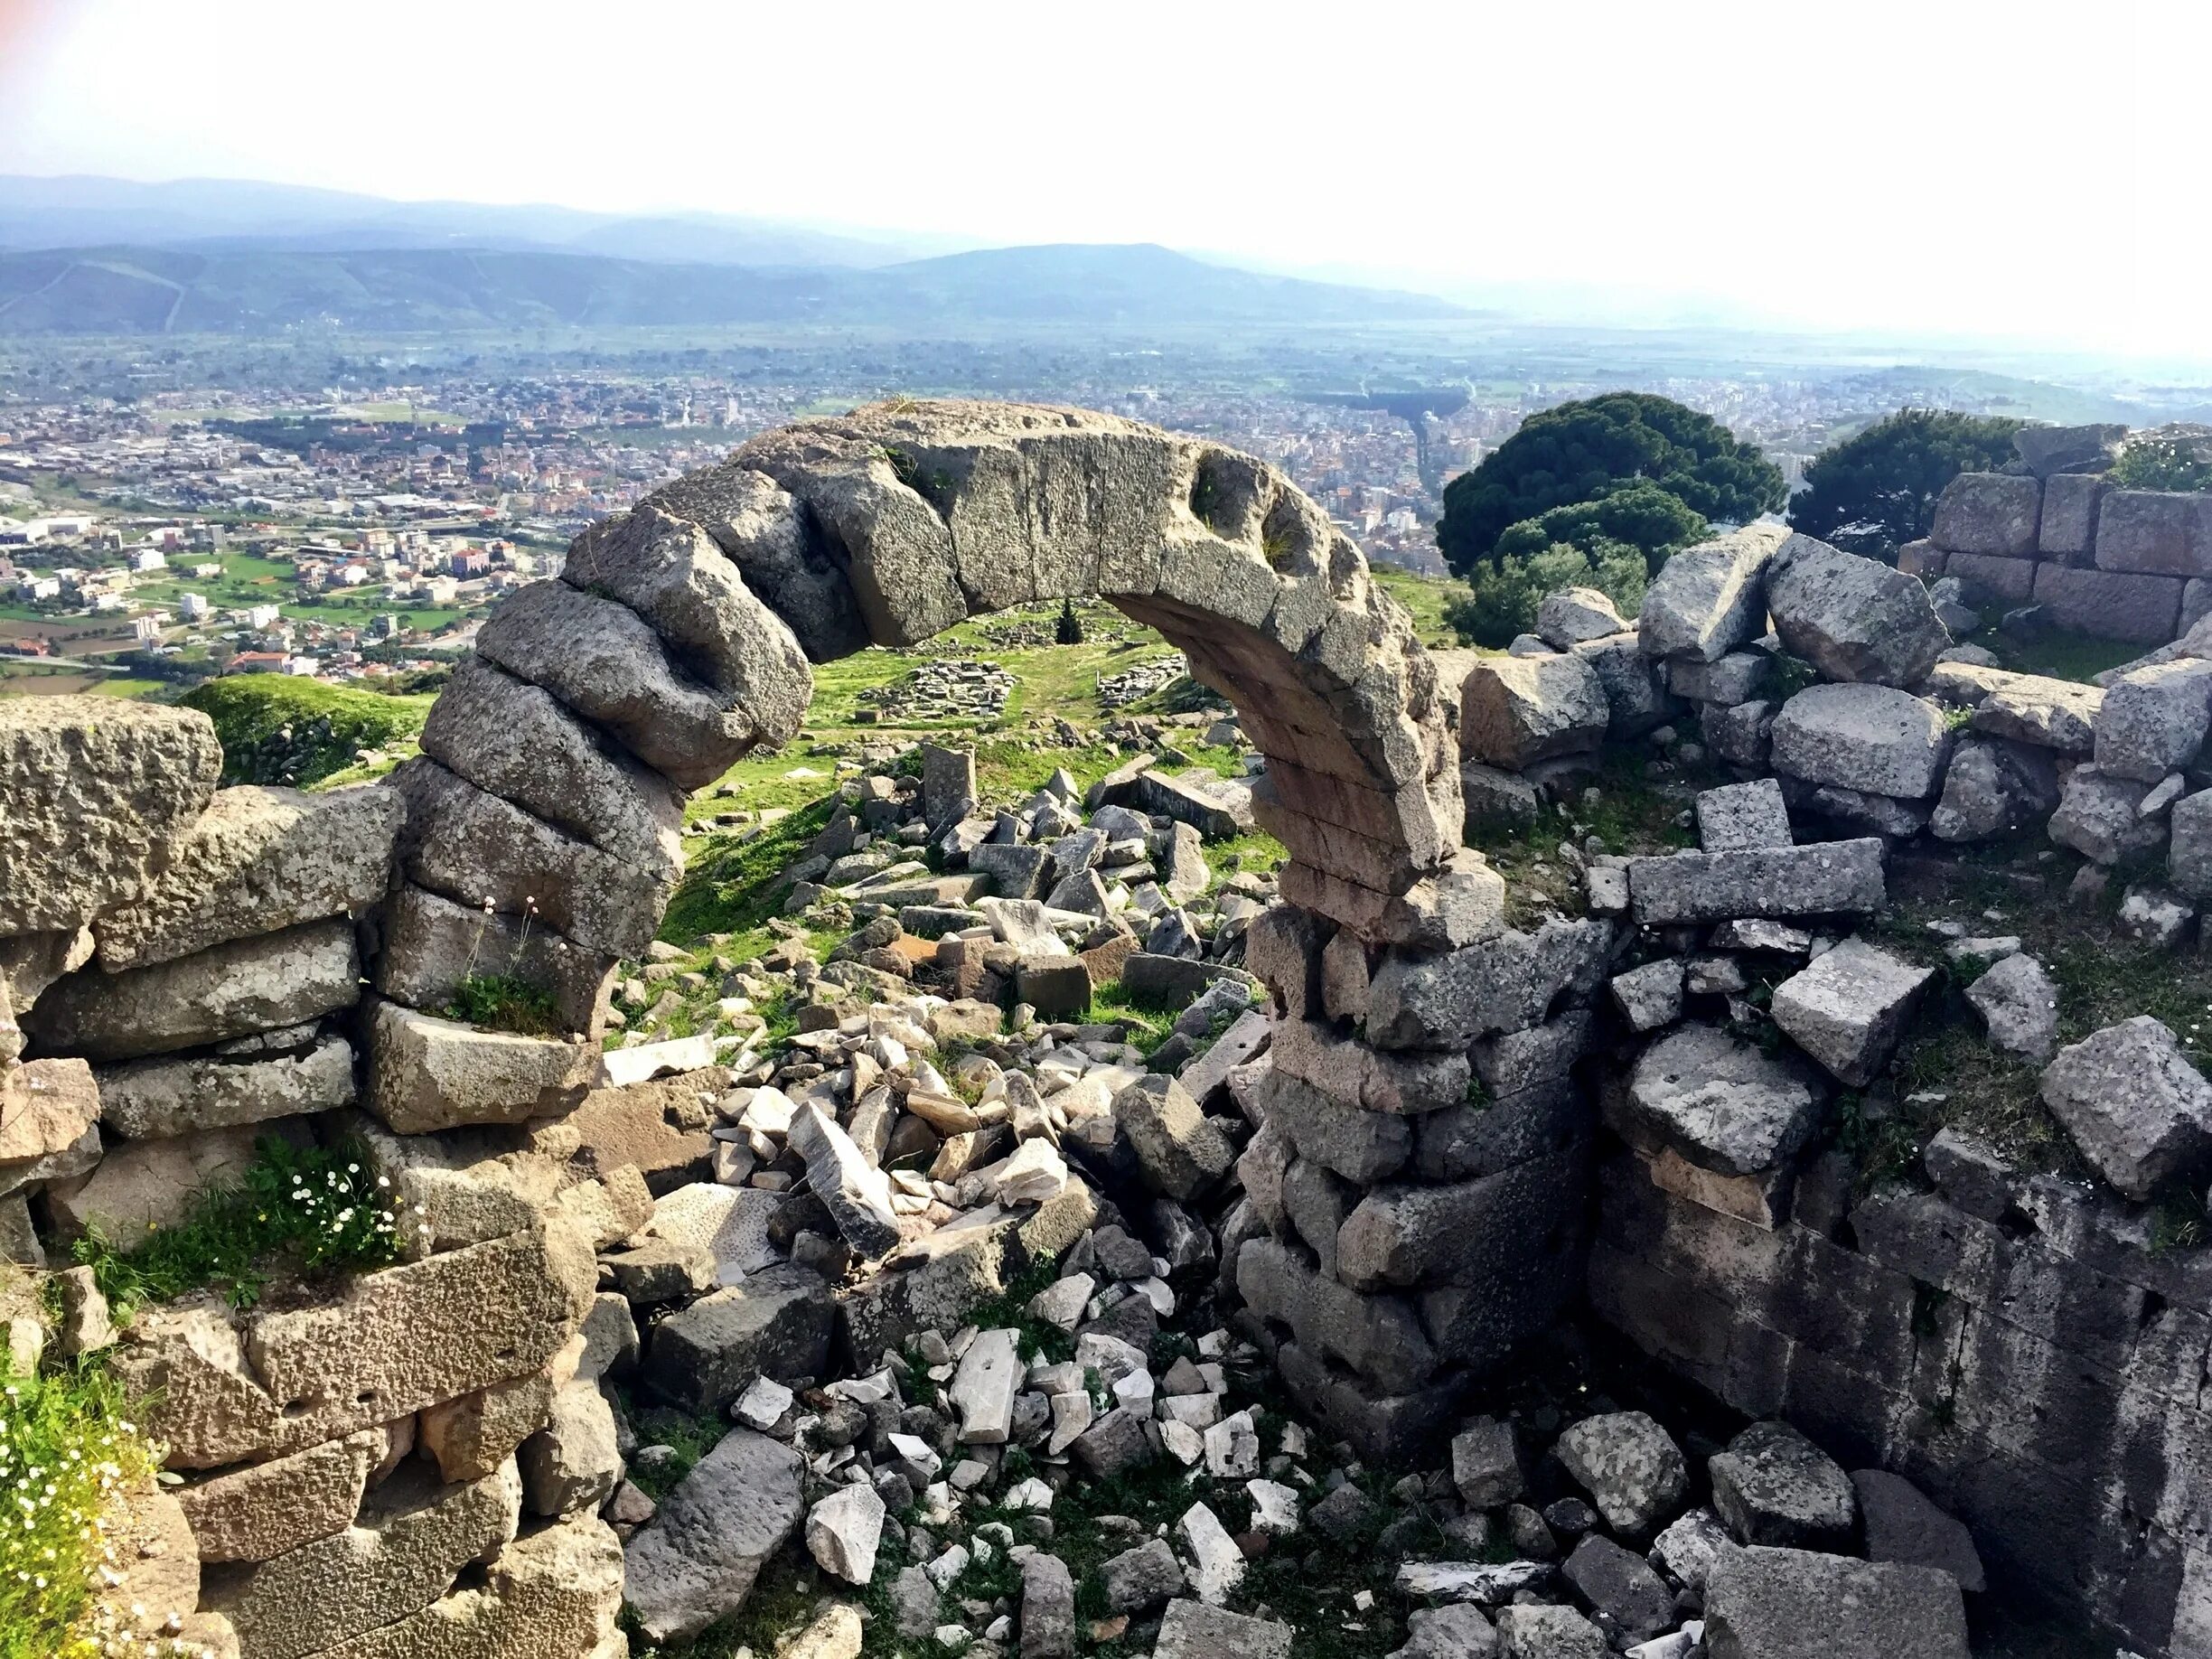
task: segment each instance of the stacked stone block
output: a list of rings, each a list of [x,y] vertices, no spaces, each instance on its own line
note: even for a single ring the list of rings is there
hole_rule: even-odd
[[[2212,495],[2120,489],[2095,472],[2061,472],[2040,475],[2024,469],[2022,473],[1965,473],[1952,482],[1940,499],[1929,537],[1901,550],[1899,567],[1928,578],[1954,577],[1982,601],[2004,610],[2036,605],[2057,626],[2101,637],[2158,645],[2181,636],[2212,609]]]

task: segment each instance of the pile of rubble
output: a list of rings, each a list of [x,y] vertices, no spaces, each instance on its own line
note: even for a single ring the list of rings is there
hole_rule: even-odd
[[[855,718],[863,723],[903,723],[954,719],[990,720],[1000,717],[1017,684],[1016,676],[995,663],[949,658],[928,661],[894,681],[862,690]]]
[[[1188,674],[1188,664],[1180,652],[1098,677],[1097,690],[1100,702],[1109,709],[1121,708],[1139,701]]]

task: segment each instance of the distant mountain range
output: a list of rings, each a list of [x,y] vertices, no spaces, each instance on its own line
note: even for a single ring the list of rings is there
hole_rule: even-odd
[[[776,221],[698,215],[628,218],[558,208],[391,202],[339,192],[220,181],[143,184],[114,180],[0,177],[0,334],[267,333],[311,326],[367,332],[772,323],[924,328],[993,323],[1133,327],[1226,323],[1337,323],[1465,316],[1461,308],[1427,295],[1263,275],[1146,245],[1058,245],[961,251],[916,259],[916,246]]]

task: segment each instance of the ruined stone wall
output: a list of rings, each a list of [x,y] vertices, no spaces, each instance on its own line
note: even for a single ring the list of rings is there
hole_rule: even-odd
[[[89,1226],[126,1239],[176,1220],[192,1191],[240,1167],[258,1136],[364,1136],[395,1185],[408,1258],[322,1302],[236,1312],[202,1295],[141,1313],[115,1341],[109,1364],[151,1406],[203,1565],[200,1615],[226,1617],[246,1655],[617,1653],[621,1560],[597,1510],[621,1469],[595,1380],[623,1348],[623,1298],[595,1294],[594,1254],[646,1223],[658,1141],[634,1113],[596,1122],[594,1089],[717,1056],[600,1054],[613,970],[647,949],[680,874],[684,793],[798,729],[816,660],[925,638],[964,616],[1037,600],[1101,594],[1181,647],[1195,677],[1230,696],[1268,765],[1252,809],[1293,854],[1261,956],[1285,1008],[1255,1112],[1276,1124],[1251,1167],[1280,1163],[1279,1191],[1238,1211],[1229,1265],[1296,1389],[1364,1447],[1401,1457],[1441,1423],[1466,1380],[1551,1320],[1579,1281],[1590,1113],[1564,1077],[1573,1031],[1540,1028],[1562,985],[1590,990],[1611,930],[1504,933],[1499,878],[1461,845],[1457,756],[1432,666],[1352,546],[1278,473],[1244,457],[1109,417],[1020,407],[901,404],[774,433],[578,539],[561,579],[526,587],[496,613],[427,719],[421,753],[385,783],[320,795],[213,786],[220,759],[208,722],[191,712],[44,699],[0,705],[0,793],[14,812],[0,856],[0,979],[22,1021],[7,1030],[0,1220],[10,1254],[33,1263]],[[904,1238],[884,1180],[838,1123],[816,1112],[792,1129],[814,1191],[859,1255],[878,1256]],[[451,1017],[455,992],[486,974],[525,980],[550,998],[556,1032],[525,1036]],[[1173,1087],[1130,1138],[1183,1133]],[[704,1069],[670,1081],[670,1122],[693,1112]],[[454,1589],[469,1561],[488,1563],[481,1587]],[[1473,1120],[1486,1090],[1515,1107]]]
[[[2157,646],[2179,638],[2212,610],[2212,495],[2118,488],[2103,477],[2100,470],[1966,473],[1953,481],[1939,501],[1930,536],[1900,550],[1899,567],[1929,579],[1955,578],[1967,591],[1969,604],[2007,613],[2035,606],[2047,624],[2101,638]]]
[[[2212,1151],[2212,1091],[2167,1026],[2139,1013],[2060,1049],[2059,987],[1982,899],[1940,924],[1974,1032],[2027,1077],[2089,1178],[2018,1168],[1985,1140],[1947,1127],[1898,1167],[1875,1164],[1871,1139],[1901,1107],[1889,1063],[1917,1020],[1936,1018],[1937,951],[1882,931],[1895,875],[1940,893],[1953,848],[2027,847],[2014,896],[2029,909],[2095,904],[2123,860],[2133,872],[2117,922],[2149,951],[2183,947],[2203,888],[2204,747],[2212,699],[2202,629],[2091,686],[2006,671],[1949,642],[1944,590],[1777,528],[1751,527],[1676,556],[1630,625],[1582,589],[1552,595],[1513,655],[1468,664],[1460,722],[1472,830],[1569,818],[1607,759],[1673,792],[1697,848],[1640,857],[1561,843],[1583,905],[1623,927],[1581,1072],[1600,1100],[1597,1226],[1586,1279],[1590,1310],[1681,1377],[1750,1417],[1786,1417],[1842,1460],[1903,1473],[1971,1525],[1997,1586],[2086,1612],[2145,1654],[2195,1654],[2212,1645],[2212,1445],[2203,1408],[2212,1325],[2212,1253],[2197,1244]],[[2100,483],[1988,475],[1954,495],[2018,498],[2030,534],[2039,491]]]

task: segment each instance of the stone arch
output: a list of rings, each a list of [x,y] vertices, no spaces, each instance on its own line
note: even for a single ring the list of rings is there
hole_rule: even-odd
[[[903,400],[773,431],[577,538],[560,578],[529,586],[496,611],[425,726],[422,758],[397,774],[408,811],[378,979],[370,1091],[387,1123],[407,1131],[547,1115],[576,1080],[565,1045],[541,1044],[501,1064],[498,1098],[455,1111],[431,1051],[451,1035],[435,1017],[468,967],[548,982],[576,1028],[595,1033],[614,961],[643,952],[680,872],[681,801],[755,746],[784,743],[802,724],[816,664],[876,644],[909,646],[972,615],[1058,598],[1101,596],[1184,650],[1195,677],[1229,698],[1266,762],[1253,812],[1289,849],[1280,896],[1246,934],[1247,963],[1274,991],[1276,1013],[1237,1234],[1221,1246],[1293,1392],[1373,1456],[1404,1456],[1448,1414],[1466,1379],[1551,1318],[1577,1284],[1587,1111],[1571,1100],[1488,1116],[1474,1097],[1471,1043],[1540,1024],[1566,980],[1588,979],[1606,929],[1506,930],[1502,878],[1463,846],[1457,756],[1433,663],[1354,547],[1275,468],[1218,446],[1110,416],[1039,406]],[[1575,1149],[1549,1152],[1556,1116]]]
[[[1103,597],[1183,649],[1195,678],[1228,697],[1269,765],[1254,810],[1292,853],[1289,895],[1377,940],[1420,938],[1438,903],[1420,885],[1450,871],[1461,833],[1457,767],[1432,663],[1354,546],[1278,470],[1234,452],[1114,417],[1041,406],[903,400],[771,432],[579,538],[564,575],[567,590],[623,605],[667,645],[673,667],[719,698],[609,695],[616,659],[641,654],[640,628],[564,594],[522,595],[484,633],[483,654],[614,729],[636,754],[682,785],[695,787],[756,742],[780,743],[798,728],[811,685],[805,668],[874,644],[908,646],[973,615],[1061,597]]]

